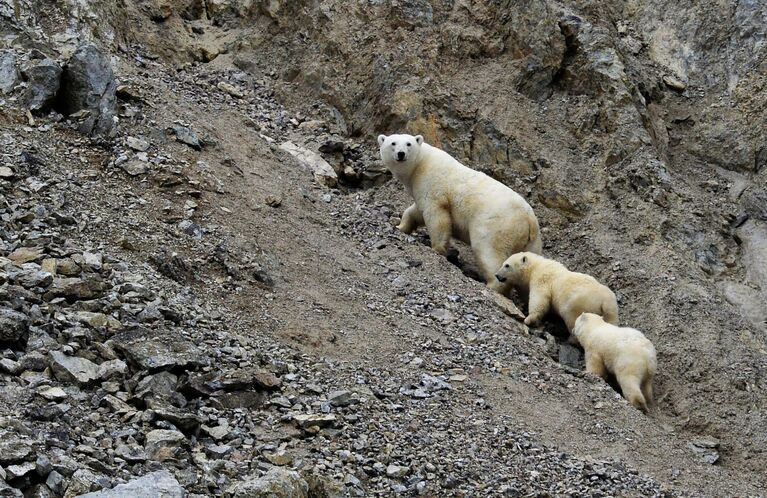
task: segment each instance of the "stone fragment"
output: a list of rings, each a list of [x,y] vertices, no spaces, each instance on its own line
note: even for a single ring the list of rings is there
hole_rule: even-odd
[[[25,101],[28,108],[34,113],[41,113],[47,111],[55,102],[56,96],[59,91],[62,73],[61,67],[54,61],[50,59],[44,59],[37,61],[33,61],[23,69],[23,73],[27,82],[27,88],[25,94]]]
[[[188,368],[202,366],[208,363],[207,357],[191,342],[181,338],[141,328],[138,328],[113,338],[116,349],[122,352],[130,363],[142,369],[151,371]]]
[[[0,93],[7,94],[14,90],[14,88],[20,83],[20,75],[17,66],[17,60],[15,54],[10,51],[0,51]]]
[[[136,151],[145,152],[149,149],[150,145],[149,141],[134,137],[130,136],[126,138],[126,145],[132,149]]]
[[[338,182],[337,175],[330,164],[326,161],[317,153],[304,148],[297,145],[292,142],[288,141],[281,144],[280,148],[293,156],[313,174],[316,181],[320,184],[327,187],[335,187]]]
[[[138,176],[146,173],[148,169],[147,163],[139,160],[131,160],[120,164],[120,168],[124,171],[131,176]]]
[[[90,42],[86,42],[78,47],[65,66],[61,79],[61,89],[58,101],[62,112],[69,115],[82,111],[88,111],[88,115],[79,122],[78,128],[81,133],[92,135],[101,135],[112,136],[115,130],[116,102],[116,83],[110,60],[96,45]]]
[[[189,128],[182,126],[176,125],[171,128],[175,135],[177,141],[185,144],[191,147],[196,150],[201,150],[204,145],[203,141],[199,139],[197,135]]]
[[[37,394],[47,400],[52,401],[62,401],[68,397],[65,391],[59,387],[46,386],[38,389]]]
[[[247,478],[231,487],[228,491],[232,498],[308,498],[309,494],[309,488],[308,484],[297,472],[279,467],[272,467],[264,476],[256,478]]]
[[[89,360],[75,356],[66,356],[62,351],[53,351],[49,353],[49,359],[51,370],[56,378],[61,382],[72,383],[82,386],[86,386],[90,384],[98,378],[98,366]]]
[[[33,454],[33,448],[26,440],[13,433],[9,432],[0,431],[0,465],[4,466],[17,463],[29,459]]]
[[[306,429],[313,427],[318,427],[320,428],[333,426],[336,422],[336,416],[332,414],[300,414],[294,416],[294,420],[299,427]]]
[[[171,430],[158,429],[149,432],[146,436],[145,449],[147,456],[150,460],[161,461],[179,459],[185,453],[186,438],[183,433]]]
[[[28,333],[28,324],[29,320],[26,315],[10,308],[0,307],[0,344],[7,343],[15,343],[26,340]]]

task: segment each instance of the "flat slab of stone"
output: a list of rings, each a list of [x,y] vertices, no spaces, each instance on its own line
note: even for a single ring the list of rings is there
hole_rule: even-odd
[[[184,498],[187,494],[173,475],[168,470],[162,470],[153,472],[123,484],[118,485],[111,489],[79,495],[79,498]]]

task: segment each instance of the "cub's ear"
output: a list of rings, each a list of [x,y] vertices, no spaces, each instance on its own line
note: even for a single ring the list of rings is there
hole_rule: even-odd
[[[522,261],[522,263],[526,263],[527,261],[527,256],[523,256]]]
[[[378,137],[378,142],[379,146],[382,146],[387,137],[385,135],[381,134]]]
[[[423,143],[423,139],[422,135],[418,135],[414,137],[418,145],[422,145]]]

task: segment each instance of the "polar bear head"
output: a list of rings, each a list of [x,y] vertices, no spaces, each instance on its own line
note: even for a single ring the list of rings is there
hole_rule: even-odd
[[[590,330],[592,326],[604,323],[604,319],[599,315],[592,313],[582,313],[576,320],[572,332],[575,337],[580,340],[582,336]]]
[[[529,252],[521,252],[511,255],[496,272],[495,275],[498,281],[503,282],[517,283],[522,281],[531,264],[535,259],[537,255]]]
[[[404,134],[395,134],[390,136],[382,135],[378,135],[378,142],[380,149],[381,158],[385,166],[393,172],[396,170],[402,171],[416,164],[423,144],[423,137],[420,135],[415,136]]]

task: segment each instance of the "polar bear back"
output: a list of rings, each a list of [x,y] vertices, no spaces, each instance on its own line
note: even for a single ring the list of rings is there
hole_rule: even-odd
[[[509,187],[481,172],[465,166],[445,151],[423,142],[421,149],[417,169],[412,182],[414,190],[441,192],[451,199],[452,207],[464,212],[475,212],[479,210],[495,215],[508,213],[509,210],[522,209],[533,216],[533,210],[524,199]],[[489,203],[490,198],[493,202]]]
[[[602,357],[606,367],[611,372],[627,372],[633,370],[648,371],[654,374],[657,364],[656,351],[653,345],[640,330],[628,327],[620,327],[604,322],[599,316],[593,316],[578,335],[578,339],[585,348],[596,351]]]

